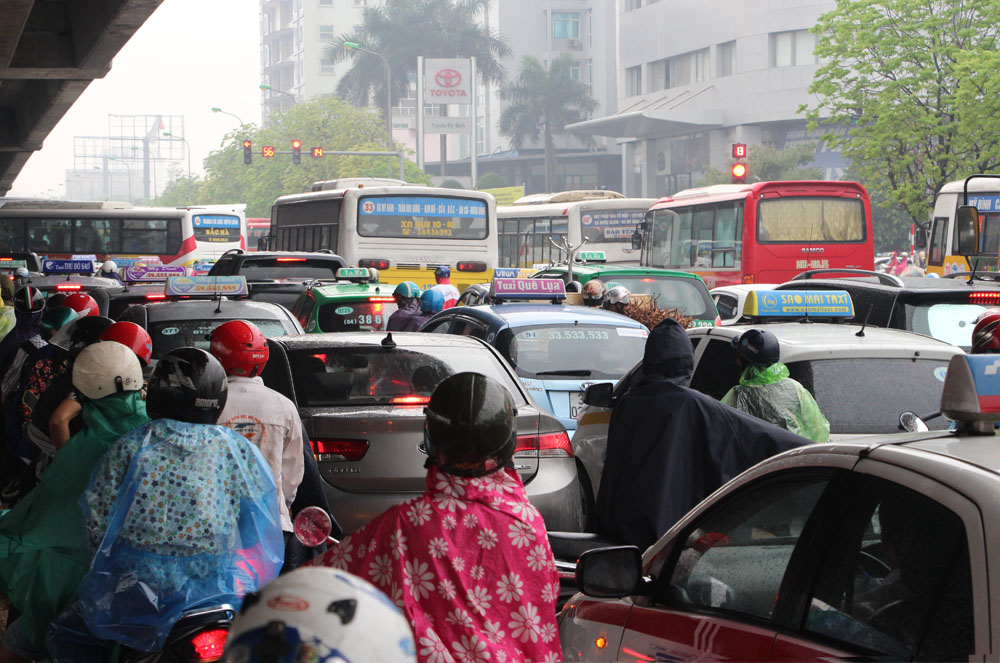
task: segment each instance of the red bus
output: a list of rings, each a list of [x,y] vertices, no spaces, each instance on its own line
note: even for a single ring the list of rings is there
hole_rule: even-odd
[[[641,266],[677,269],[698,273],[710,288],[741,283],[780,283],[807,269],[833,268],[874,269],[874,255],[870,201],[866,189],[857,182],[833,181],[778,181],[747,184],[715,185],[685,190],[660,200],[651,207],[633,239],[634,248],[641,248]]]
[[[248,251],[254,252],[258,250],[258,240],[263,237],[269,235],[270,223],[270,217],[266,218],[247,218],[247,245]]]

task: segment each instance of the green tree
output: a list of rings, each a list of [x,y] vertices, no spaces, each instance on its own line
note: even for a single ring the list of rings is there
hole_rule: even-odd
[[[168,176],[171,178],[167,186],[158,197],[149,201],[150,206],[158,206],[177,207],[201,203],[201,191],[204,181],[196,175],[189,177],[181,173],[180,168],[173,165],[168,168]]]
[[[510,49],[498,35],[484,26],[480,19],[486,15],[491,0],[387,0],[383,6],[365,8],[361,24],[352,32],[339,36],[326,49],[326,57],[334,63],[353,58],[353,65],[338,84],[337,94],[361,106],[382,104],[385,98],[385,65],[380,58],[365,52],[343,47],[346,42],[353,42],[386,58],[391,72],[393,103],[408,94],[410,80],[416,80],[416,65],[418,56],[434,58],[476,57],[479,80],[500,84],[504,79],[502,60],[510,55]]]
[[[552,191],[556,184],[556,151],[553,138],[557,135],[565,133],[565,126],[585,119],[598,105],[590,92],[590,88],[572,77],[571,71],[576,61],[566,52],[553,60],[548,71],[536,58],[529,56],[524,57],[516,80],[500,90],[500,98],[508,102],[500,114],[499,129],[501,134],[510,137],[514,146],[521,147],[527,140],[542,141],[544,149],[546,191]]]
[[[748,145],[747,172],[747,182],[768,181],[807,180],[822,179],[822,172],[814,166],[807,166],[815,160],[816,143],[800,143],[784,149],[779,149],[770,145]],[[731,171],[711,168],[705,171],[697,186],[705,186],[715,184],[732,183]]]
[[[505,179],[497,173],[493,172],[486,172],[478,178],[474,188],[478,190],[508,187],[508,185]]]
[[[825,138],[851,161],[854,171],[872,194],[888,205],[903,209],[916,223],[925,223],[936,193],[944,183],[973,173],[994,171],[1000,164],[1000,124],[996,94],[1000,88],[997,54],[1000,2],[981,0],[838,0],[836,9],[822,16],[813,30],[818,36],[816,53],[823,61],[809,90],[819,98],[815,106],[801,108],[815,125],[833,128]]]

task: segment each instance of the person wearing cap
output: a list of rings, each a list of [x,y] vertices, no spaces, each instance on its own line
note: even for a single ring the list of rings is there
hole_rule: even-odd
[[[732,339],[732,344],[737,353],[737,360],[742,370],[739,385],[733,387],[722,399],[723,403],[788,430],[816,442],[825,442],[829,440],[830,426],[811,393],[799,382],[791,378],[787,366],[780,362],[780,346],[776,337],[767,330],[751,329]]]
[[[443,299],[443,303],[442,310],[455,306],[460,296],[458,289],[451,284],[450,277],[451,271],[449,266],[445,265],[440,265],[435,269],[434,273],[436,284],[429,289],[441,292]]]
[[[105,260],[101,266],[98,276],[111,279],[121,283],[123,282],[119,274],[118,267],[116,263],[112,260]]]
[[[394,290],[393,295],[398,309],[390,315],[386,325],[386,331],[416,331],[420,325],[419,317],[421,313],[420,299],[421,291],[415,283],[409,281],[405,281],[398,284]]]

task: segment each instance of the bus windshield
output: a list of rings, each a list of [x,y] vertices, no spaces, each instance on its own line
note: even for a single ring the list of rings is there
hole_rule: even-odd
[[[358,234],[364,237],[399,238],[409,237],[418,238],[482,240],[488,236],[486,202],[474,199],[428,196],[371,196],[360,199],[358,213]]]
[[[678,210],[662,209],[654,212],[650,233],[651,266],[670,268],[711,267],[738,267],[741,257],[741,234],[743,219],[743,201],[739,200]]]
[[[757,239],[762,243],[818,243],[859,242],[865,240],[865,227],[864,210],[862,201],[842,198],[815,198],[796,197],[792,198],[778,198],[759,201]]]

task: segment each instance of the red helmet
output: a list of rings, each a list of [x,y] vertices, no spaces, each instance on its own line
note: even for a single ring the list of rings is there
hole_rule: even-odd
[[[987,353],[1000,353],[1000,311],[993,309],[983,312],[977,321],[972,334],[972,354]]]
[[[124,345],[132,350],[143,364],[148,364],[152,354],[152,341],[147,331],[136,323],[125,321],[119,321],[108,327],[101,335],[99,341],[113,341]]]
[[[95,299],[86,293],[78,292],[67,296],[63,301],[61,305],[66,306],[75,310],[80,318],[92,316],[100,315],[99,307]]]
[[[261,372],[269,357],[269,350],[266,337],[254,324],[242,320],[232,320],[221,325],[212,332],[210,339],[210,351],[219,359],[227,374],[246,377],[254,377]]]

